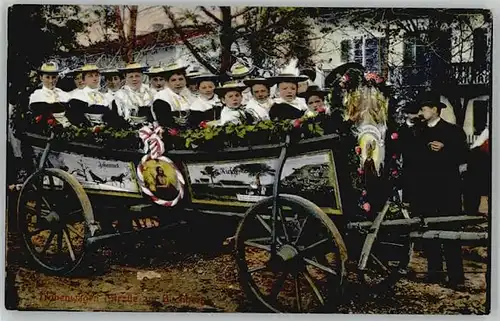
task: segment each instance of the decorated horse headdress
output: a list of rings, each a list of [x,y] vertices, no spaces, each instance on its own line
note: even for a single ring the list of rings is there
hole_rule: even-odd
[[[384,79],[375,73],[364,73],[359,69],[352,68],[347,70],[341,78],[338,84],[343,90],[343,99],[342,104],[344,108],[344,119],[352,121],[355,125],[359,145],[361,149],[361,162],[360,167],[376,171],[375,176],[380,176],[385,157],[385,137],[387,129],[388,108],[389,100],[383,92]],[[367,168],[368,163],[371,165]]]

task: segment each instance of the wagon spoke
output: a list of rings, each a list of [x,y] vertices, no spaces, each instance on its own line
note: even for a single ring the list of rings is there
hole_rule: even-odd
[[[268,225],[260,215],[256,215],[256,216],[259,221],[263,226],[269,233],[272,233],[271,230],[270,226]]]
[[[321,264],[312,260],[307,258],[303,258],[303,259],[306,263],[315,267],[323,271],[334,275],[337,276],[337,272],[328,267]]]
[[[278,214],[280,218],[283,230],[283,232],[285,236],[285,239],[288,243],[290,239],[289,238],[285,223],[286,223],[280,206],[277,210],[278,210]]]
[[[77,235],[81,238],[84,238],[83,234],[80,233],[80,231],[76,230],[72,225],[66,224],[67,228],[68,229],[73,232],[73,233]],[[69,232],[68,233],[69,235]]]
[[[83,211],[80,207],[80,209],[74,210],[68,213],[66,216],[70,216],[81,213]]]
[[[73,248],[69,234],[69,232],[67,228],[64,228],[63,232],[66,243],[67,244],[69,253],[72,260],[73,261],[77,260],[76,259],[73,249]]]
[[[62,254],[63,250],[62,252],[63,248],[62,250],[63,244],[63,232],[61,229],[57,235],[58,235],[57,241],[58,251],[59,254]]]
[[[295,286],[296,292],[297,308],[298,312],[302,312],[301,292],[299,281],[299,274],[297,274],[295,278]]]
[[[256,215],[257,218],[264,228],[271,234],[272,234],[271,228],[260,215]],[[276,237],[276,240],[281,246],[282,242],[279,238],[280,237]]]
[[[48,230],[48,228],[40,228],[33,231],[29,232],[28,231],[28,235],[31,237],[38,234],[43,231]]]
[[[283,272],[281,275],[273,285],[270,292],[269,297],[272,300],[278,299],[277,298],[283,287],[288,275],[288,272]]]
[[[311,275],[306,271],[304,271],[304,276],[308,283],[311,288],[312,289],[321,305],[325,306],[325,302],[324,299],[319,290],[316,286],[313,280]]]
[[[38,194],[38,195],[40,198],[45,204],[49,210],[52,210],[52,207],[47,200],[41,193],[41,190]],[[33,184],[31,184],[35,191],[38,191],[38,189],[35,185],[35,184],[31,183]],[[40,202],[37,202],[37,206],[38,208],[38,203]]]
[[[248,240],[247,240],[243,243],[246,245],[257,248],[265,250],[269,252],[271,251],[271,249],[270,245],[266,245],[258,243]]]
[[[370,253],[370,256],[374,261],[384,272],[389,273],[389,269],[372,253]]]
[[[269,268],[269,266],[267,265],[262,265],[249,269],[248,270],[249,273],[253,273],[265,270]]]
[[[312,244],[304,248],[302,251],[308,251],[329,241],[327,238],[325,238]]]
[[[295,245],[299,242],[300,238],[301,237],[305,226],[307,222],[309,216],[306,216],[306,217],[303,222],[301,226],[296,239],[293,243]]]
[[[51,233],[48,238],[47,241],[42,249],[39,253],[41,254],[47,251],[56,233],[55,231],[51,231]]]

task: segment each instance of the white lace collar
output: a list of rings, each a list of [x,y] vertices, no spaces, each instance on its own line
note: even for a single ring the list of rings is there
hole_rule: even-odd
[[[164,89],[158,92],[154,97],[154,101],[158,100],[162,100],[168,103],[171,107],[173,111],[181,111],[190,110],[190,106],[193,99],[185,93],[185,91],[181,92],[181,94],[177,94],[167,87],[164,88]]]
[[[215,95],[210,99],[208,99],[201,95],[198,96],[191,105],[190,108],[191,110],[200,111],[206,111],[211,109],[218,104],[220,104],[220,101],[217,95],[213,94]]]
[[[65,92],[58,88],[49,89],[42,85],[42,88],[35,90],[31,96],[30,94],[29,104],[42,102],[51,104],[57,102],[64,103],[68,102],[70,98],[69,94]]]
[[[281,98],[276,98],[274,101],[274,103],[280,104],[282,103],[287,104],[301,111],[305,111],[308,110],[307,104],[303,98],[300,98],[296,97],[293,101],[289,102]]]

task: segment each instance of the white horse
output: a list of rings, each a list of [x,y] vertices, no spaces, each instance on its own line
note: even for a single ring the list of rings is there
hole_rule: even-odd
[[[358,144],[361,148],[361,161],[360,168],[362,168],[367,172],[373,172],[376,176],[380,177],[382,173],[383,165],[385,158],[385,137],[387,129],[388,99],[375,87],[366,85],[362,85],[354,90],[346,93],[344,97],[345,115],[345,120],[349,119],[356,124],[356,133],[358,140]]]

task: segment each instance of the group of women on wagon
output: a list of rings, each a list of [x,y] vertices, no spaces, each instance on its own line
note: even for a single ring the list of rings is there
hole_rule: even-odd
[[[95,65],[85,65],[71,72],[76,89],[66,92],[56,87],[60,72],[59,67],[56,62],[47,62],[38,71],[43,86],[30,96],[30,109],[34,115],[43,115],[49,113],[64,127],[73,126],[94,126],[107,125],[116,128],[138,127],[148,123],[156,123],[164,127],[181,129],[198,127],[201,123],[210,126],[220,126],[230,123],[239,124],[270,120],[296,119],[305,116],[310,117],[322,113],[330,113],[325,101],[326,93],[317,86],[308,86],[308,77],[300,74],[295,66],[289,67],[276,76],[266,78],[253,76],[253,69],[237,62],[226,75],[215,75],[207,73],[187,73],[188,66],[176,63],[148,68],[138,63],[131,63],[120,69],[102,70]],[[105,92],[101,87],[101,76],[105,76],[106,88]],[[149,84],[142,83],[145,75],[149,77]]]

